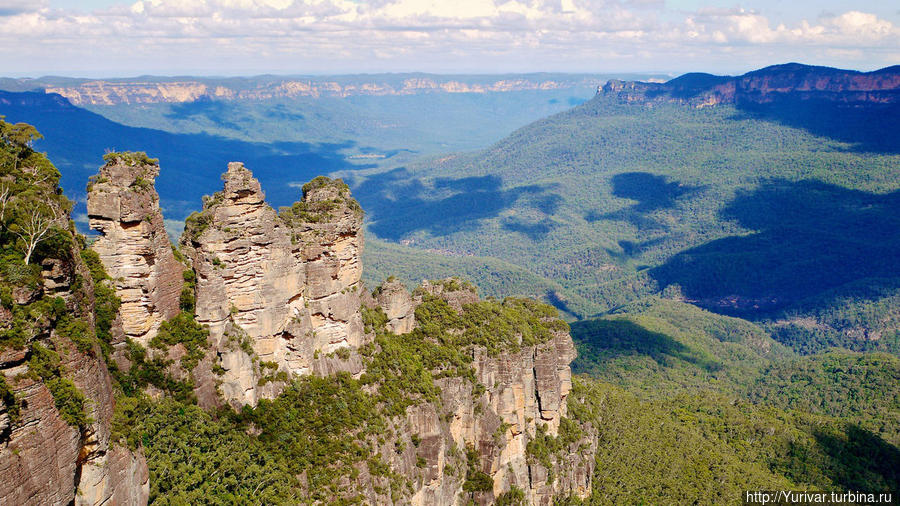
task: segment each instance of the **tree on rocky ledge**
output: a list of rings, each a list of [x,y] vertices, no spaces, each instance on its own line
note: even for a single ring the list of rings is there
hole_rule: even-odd
[[[58,231],[57,223],[61,215],[60,209],[52,201],[44,202],[31,200],[19,205],[16,211],[19,217],[10,227],[10,231],[17,236],[24,245],[25,251],[24,264],[28,264],[35,249],[39,244],[53,237]]]

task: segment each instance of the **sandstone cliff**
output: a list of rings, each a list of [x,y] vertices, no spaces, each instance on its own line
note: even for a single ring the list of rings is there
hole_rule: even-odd
[[[499,93],[515,91],[565,89],[594,86],[598,78],[591,76],[560,76],[556,78],[533,76],[519,76],[511,78],[456,78],[448,76],[413,75],[405,78],[386,77],[306,78],[210,79],[199,78],[186,80],[99,80],[89,81],[73,79],[71,84],[35,81],[29,83],[31,87],[42,87],[46,92],[59,94],[75,105],[105,105],[151,103],[181,103],[207,99],[220,100],[265,100],[300,97],[343,97],[365,95],[410,95],[426,93]]]
[[[570,362],[575,358],[575,348],[567,329],[559,327],[543,342],[531,345],[509,346],[500,351],[478,346],[471,348],[474,377],[448,376],[435,381],[441,392],[440,403],[425,403],[410,407],[396,425],[402,441],[410,440],[404,452],[396,453],[397,442],[382,447],[381,456],[401,475],[414,477],[413,491],[408,500],[414,505],[457,504],[469,498],[480,504],[489,504],[515,487],[524,492],[527,504],[553,504],[554,498],[571,496],[584,497],[589,493],[595,444],[589,428],[573,437],[571,429],[562,438],[560,424],[567,414],[567,397],[571,388]],[[389,311],[406,306],[408,299],[413,310],[427,299],[439,298],[460,315],[466,315],[480,301],[472,286],[454,279],[424,283],[412,299],[401,285],[390,282],[376,290],[378,305],[389,318]],[[546,438],[561,442],[562,463],[539,449]],[[480,490],[472,489],[473,478],[481,472],[490,486]],[[396,332],[397,317],[388,319],[385,331]],[[452,333],[465,332],[461,329],[448,329]]]
[[[111,440],[114,399],[111,378],[99,343],[95,338],[94,281],[80,254],[80,249],[76,244],[56,258],[42,260],[41,285],[31,288],[28,296],[0,312],[0,328],[25,331],[23,347],[9,342],[0,344],[0,392],[0,445],[0,504],[83,504],[88,505],[111,504],[135,505],[146,504],[149,492],[148,469],[143,456],[118,445]],[[31,315],[41,314],[23,328],[21,322],[22,310]]]
[[[101,233],[91,248],[99,254],[107,271],[116,283],[116,293],[121,300],[120,315],[124,334],[145,346],[156,334],[161,324],[178,313],[184,266],[175,259],[164,225],[157,192],[152,185],[160,169],[155,161],[131,153],[112,153],[106,157],[108,161],[88,185],[87,208],[91,228]]]
[[[859,72],[791,63],[783,65],[775,65],[734,77],[695,73],[686,74],[664,83],[609,81],[599,91],[604,94],[614,95],[627,102],[671,102],[703,107],[721,104],[754,105],[775,103],[786,100],[803,101],[816,101],[844,105],[879,105],[900,103],[900,66],[894,66],[871,72]]]
[[[363,245],[361,232],[362,214],[343,182],[318,179],[304,188],[303,200],[279,214],[266,203],[259,183],[241,163],[231,163],[223,177],[225,183],[223,191],[207,199],[201,212],[189,218],[181,244],[196,273],[196,320],[208,327],[217,363],[222,369],[220,390],[225,400],[234,405],[255,405],[259,398],[276,396],[287,378],[311,373],[316,356],[347,347],[358,347],[363,341],[359,294],[361,269],[360,255]]]

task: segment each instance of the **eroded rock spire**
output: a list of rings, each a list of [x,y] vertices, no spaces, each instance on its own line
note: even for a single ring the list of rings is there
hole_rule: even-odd
[[[159,172],[157,161],[149,158],[143,153],[110,153],[104,157],[107,162],[88,185],[87,207],[90,227],[101,234],[91,247],[98,253],[105,268],[115,282],[116,294],[121,298],[120,317],[125,335],[145,346],[154,337],[162,323],[178,314],[184,266],[175,259],[165,228],[154,181]]]

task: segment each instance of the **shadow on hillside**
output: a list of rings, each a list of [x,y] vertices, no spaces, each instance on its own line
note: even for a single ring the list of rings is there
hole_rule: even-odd
[[[650,270],[650,274],[663,286],[678,284],[686,296],[705,308],[723,313],[747,316],[763,315],[793,302],[860,279],[895,276],[900,262],[900,191],[884,195],[869,193],[815,181],[772,180],[751,191],[739,192],[735,199],[721,211],[721,219],[732,220],[757,233],[727,237],[678,253],[663,265]]]
[[[549,186],[533,185],[503,190],[501,178],[494,176],[468,177],[455,179],[439,178],[430,182],[415,177],[405,168],[401,167],[391,171],[370,177],[358,184],[351,183],[354,195],[373,220],[369,227],[379,238],[397,241],[413,231],[423,230],[435,235],[443,235],[476,227],[479,220],[498,216],[501,212],[521,200],[544,212],[554,212],[562,198],[548,192]],[[532,237],[538,237],[548,232],[551,226],[542,222],[534,223],[518,219],[510,219],[503,222],[504,228],[523,233]]]
[[[877,494],[892,491],[896,494],[900,487],[900,450],[875,434],[852,424],[846,431],[846,439],[822,432],[814,432],[814,437],[828,458],[828,462],[823,467],[831,481],[842,490],[860,491]],[[796,464],[802,470],[805,466],[805,461]]]
[[[366,168],[373,166],[346,162],[342,151],[353,147],[352,143],[313,144],[300,142],[252,143],[203,134],[174,134],[158,130],[124,126],[91,112],[74,106],[62,97],[53,94],[0,92],[0,114],[6,115],[8,121],[23,121],[34,125],[45,137],[36,143],[36,148],[45,152],[62,173],[61,185],[69,196],[79,201],[74,214],[84,213],[83,201],[88,177],[97,172],[105,152],[111,150],[143,151],[160,160],[161,172],[156,183],[167,220],[182,220],[189,212],[201,208],[201,196],[221,190],[222,184],[220,177],[230,161],[243,161],[263,185],[269,203],[275,206],[289,205],[300,198],[300,185],[316,176],[342,170]],[[187,112],[199,107],[197,114],[217,114],[223,112],[216,102],[184,104]]]
[[[231,120],[237,112],[225,102],[206,99],[200,99],[192,102],[184,102],[172,104],[169,111],[165,114],[165,118],[180,120],[195,119],[199,117],[205,118],[218,126],[237,130],[239,126]]]
[[[651,331],[629,320],[619,319],[580,320],[571,324],[571,334],[578,350],[578,356],[572,365],[573,372],[589,374],[598,367],[602,368],[607,360],[625,356],[648,356],[663,367],[674,367],[676,359],[690,363],[708,371],[713,372],[721,368],[720,364],[665,334]]]
[[[784,99],[768,104],[738,103],[737,107],[740,112],[750,118],[776,122],[791,127],[804,129],[812,134],[831,138],[842,142],[851,143],[851,151],[886,153],[895,154],[900,153],[900,130],[896,121],[900,114],[900,104],[868,104],[862,107],[815,100]]]
[[[642,229],[656,229],[665,228],[665,224],[651,216],[653,212],[663,209],[670,209],[675,207],[679,199],[693,195],[705,188],[701,186],[692,186],[683,184],[676,181],[669,181],[667,177],[645,172],[627,172],[613,176],[611,181],[613,195],[620,198],[636,201],[636,203],[616,211],[608,213],[589,212],[585,215],[585,219],[590,222],[605,220],[626,221]]]

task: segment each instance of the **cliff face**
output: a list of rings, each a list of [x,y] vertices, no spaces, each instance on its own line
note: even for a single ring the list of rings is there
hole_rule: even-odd
[[[768,67],[736,77],[694,73],[684,75],[664,83],[627,82],[611,80],[599,90],[603,93],[616,96],[627,102],[670,102],[702,107],[722,104],[755,105],[776,103],[783,100],[816,101],[845,105],[863,105],[900,104],[900,65],[866,73],[822,67],[815,67],[798,64],[786,64]]]
[[[454,504],[467,495],[479,504],[489,504],[514,487],[523,490],[527,504],[552,504],[555,497],[575,496],[584,497],[589,493],[595,443],[589,431],[564,444],[562,463],[540,458],[532,445],[539,444],[546,437],[555,438],[560,435],[560,423],[567,413],[567,397],[571,389],[571,374],[569,365],[576,355],[574,345],[567,331],[557,330],[547,342],[492,354],[482,347],[472,348],[472,364],[475,384],[484,386],[483,390],[473,389],[471,380],[461,377],[445,377],[435,381],[441,392],[441,402],[419,404],[408,409],[398,428],[400,434],[415,434],[420,440],[418,445],[398,454],[394,451],[397,442],[387,445],[380,455],[401,475],[414,477],[414,490],[408,501],[415,505]],[[390,318],[390,310],[406,306],[408,299],[413,312],[426,296],[444,299],[455,312],[463,315],[465,306],[480,301],[474,290],[452,279],[435,283],[424,282],[413,299],[397,283],[387,283],[376,291],[378,304],[388,317],[387,329],[395,333],[397,318]],[[492,484],[488,489],[470,493],[459,470],[468,466],[469,470],[484,473]],[[469,456],[460,454],[460,449],[468,449]],[[377,497],[370,495],[369,499],[377,503]],[[416,465],[417,456],[425,460]]]
[[[115,403],[110,375],[98,342],[90,339],[94,322],[94,284],[76,245],[61,259],[45,259],[42,263],[42,285],[19,302],[37,304],[59,297],[65,316],[35,319],[25,346],[0,348],[0,387],[8,388],[8,394],[0,408],[0,504],[116,504],[135,505],[146,504],[149,492],[148,469],[143,456],[111,442],[113,410]],[[15,314],[4,308],[0,315],[0,325],[5,329],[15,325]],[[79,416],[80,408],[84,410],[84,417]]]
[[[430,77],[423,76],[404,79],[398,82],[374,78],[367,80],[289,79],[265,80],[250,84],[245,80],[235,83],[204,80],[166,81],[90,81],[69,85],[48,84],[44,86],[46,92],[62,95],[75,105],[105,105],[167,102],[171,103],[190,102],[202,99],[229,100],[264,100],[300,97],[343,97],[363,95],[409,95],[425,93],[493,93],[514,91],[563,89],[587,85],[589,78],[549,79],[523,78],[502,79],[486,82],[474,82],[444,77]]]
[[[90,227],[101,234],[92,247],[99,255],[107,271],[116,283],[116,294],[121,298],[120,317],[124,334],[145,346],[156,334],[161,324],[178,313],[184,266],[175,259],[164,225],[157,192],[152,186],[160,168],[152,161],[125,156],[112,156],[109,162],[102,167],[89,186],[87,205]]]
[[[260,397],[274,397],[283,385],[283,381],[265,381],[263,376],[276,377],[280,371],[290,377],[310,373],[317,353],[330,353],[340,348],[360,346],[363,339],[359,297],[362,241],[361,228],[362,215],[343,183],[319,180],[319,184],[307,187],[302,201],[281,217],[265,201],[259,183],[241,163],[231,163],[223,177],[225,183],[223,191],[206,200],[203,211],[189,219],[181,244],[196,273],[196,319],[210,328],[210,340],[223,370],[220,389],[225,400],[235,405],[255,404]]]

